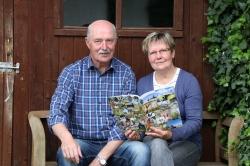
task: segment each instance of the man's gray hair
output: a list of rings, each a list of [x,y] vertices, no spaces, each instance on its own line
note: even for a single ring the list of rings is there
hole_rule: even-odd
[[[86,38],[89,38],[92,32],[92,28],[93,24],[92,22],[87,28],[87,33]],[[115,38],[117,38],[117,34],[115,25],[111,23],[110,23],[112,26],[113,31]]]

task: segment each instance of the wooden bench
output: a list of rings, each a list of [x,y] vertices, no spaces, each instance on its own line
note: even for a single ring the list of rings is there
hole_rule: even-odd
[[[208,119],[213,120],[213,119],[218,120],[217,127],[216,125],[215,144],[215,151],[216,161],[214,162],[201,162],[197,165],[202,166],[216,166],[227,165],[227,164],[222,162],[221,160],[223,159],[228,161],[228,165],[230,166],[237,166],[238,164],[238,156],[236,150],[229,150],[225,151],[220,144],[219,137],[222,126],[229,126],[228,142],[236,141],[244,122],[241,118],[235,117],[237,118],[226,118],[222,123],[220,120],[218,115],[213,113],[211,113],[204,111],[203,116],[204,119]],[[48,116],[48,110],[39,110],[37,111],[33,111],[29,112],[28,117],[29,122],[32,134],[32,147],[31,162],[31,166],[55,166],[57,165],[55,161],[46,161],[46,143],[45,132],[41,119],[47,118]],[[226,149],[232,149],[228,143],[229,147]]]
[[[32,134],[32,145],[31,162],[31,166],[55,166],[58,164],[54,161],[46,161],[46,143],[45,132],[41,119],[44,119],[48,117],[48,111],[46,110],[43,110],[39,111],[33,111],[29,112],[28,117],[29,122]]]
[[[227,118],[222,121],[220,119],[218,114],[205,111],[203,111],[203,119],[206,120],[217,120],[217,123],[215,133],[215,162],[201,162],[197,165],[200,166],[221,166],[225,165],[232,166],[238,166],[238,155],[236,150],[232,145],[231,143],[238,140],[239,133],[242,127],[243,127],[244,121],[243,119],[239,117],[231,118]],[[225,127],[229,128],[228,135],[228,137],[227,148],[224,148],[221,144],[219,138],[221,131],[223,127]]]

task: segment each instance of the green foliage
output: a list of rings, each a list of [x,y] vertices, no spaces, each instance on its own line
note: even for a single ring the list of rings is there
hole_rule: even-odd
[[[250,88],[250,0],[208,0],[208,4],[207,19],[208,23],[207,34],[202,40],[204,44],[206,44],[208,48],[208,52],[205,59],[213,66],[213,71],[214,73],[213,78],[215,85],[214,99],[209,103],[208,110],[211,111],[218,111],[222,117],[231,116],[242,116],[245,120],[245,124],[240,134],[240,140],[237,146],[235,145],[240,155],[240,160],[239,165],[244,166],[250,166]],[[222,142],[225,142],[223,135],[225,136],[226,131],[222,136]]]
[[[250,136],[250,121],[248,120],[245,124],[242,130],[241,129],[240,139],[239,137],[240,141],[239,143],[236,147],[240,155],[240,160],[239,165],[250,166]],[[250,116],[247,117],[250,118]]]

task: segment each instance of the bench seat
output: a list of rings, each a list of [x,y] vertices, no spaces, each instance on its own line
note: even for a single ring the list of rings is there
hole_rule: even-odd
[[[222,165],[237,166],[238,164],[238,155],[235,149],[226,151],[221,149],[220,146],[221,147],[219,139],[220,131],[223,125],[224,126],[229,127],[228,141],[233,141],[237,140],[240,130],[242,127],[244,122],[242,118],[237,117],[233,118],[227,118],[221,122],[219,118],[218,114],[211,113],[204,111],[203,112],[203,119],[211,119],[218,120],[216,128],[215,139],[215,152],[216,162],[201,162],[197,165],[200,166],[224,166]],[[28,117],[32,135],[32,147],[31,162],[31,166],[55,166],[57,165],[55,161],[46,161],[46,142],[45,132],[41,119],[47,118],[49,113],[48,110],[36,110],[38,111],[33,111],[29,112]],[[221,162],[221,158],[228,161],[228,164]],[[226,149],[232,149],[230,147]]]

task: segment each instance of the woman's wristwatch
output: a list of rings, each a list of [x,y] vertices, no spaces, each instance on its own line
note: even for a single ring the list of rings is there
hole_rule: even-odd
[[[99,162],[101,166],[105,166],[107,163],[107,162],[102,156],[98,155],[97,154],[97,159]]]

